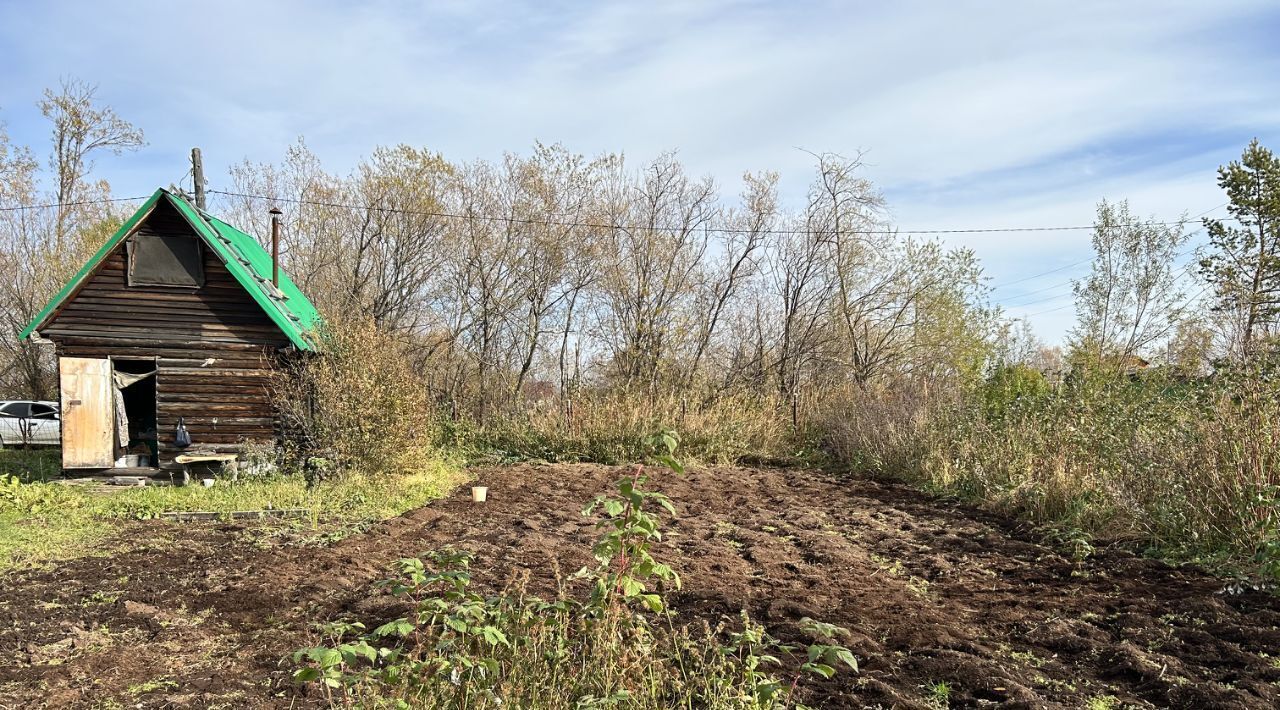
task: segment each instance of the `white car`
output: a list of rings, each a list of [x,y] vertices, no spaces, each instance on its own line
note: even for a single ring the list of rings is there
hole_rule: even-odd
[[[60,445],[60,421],[59,406],[58,402],[19,400],[17,401],[0,401],[0,443],[4,446],[39,445]]]

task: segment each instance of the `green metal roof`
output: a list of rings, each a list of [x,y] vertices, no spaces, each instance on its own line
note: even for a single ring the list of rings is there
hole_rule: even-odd
[[[193,229],[220,258],[228,270],[295,346],[303,350],[316,350],[315,330],[321,318],[313,305],[285,273],[281,270],[278,291],[272,283],[272,258],[255,238],[195,207],[164,189],[158,189],[90,259],[44,308],[20,334],[20,338],[27,338],[37,331],[64,302],[75,294],[100,263],[133,231],[161,200],[166,200],[183,216]]]

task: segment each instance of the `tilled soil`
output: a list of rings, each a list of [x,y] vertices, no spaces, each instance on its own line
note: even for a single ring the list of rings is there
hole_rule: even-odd
[[[746,610],[783,639],[796,639],[795,622],[805,615],[847,627],[862,670],[811,687],[810,701],[825,707],[938,707],[930,688],[945,682],[952,707],[1078,708],[1112,695],[1112,707],[1265,708],[1280,706],[1280,599],[1257,591],[1225,595],[1220,579],[1107,549],[1078,565],[1001,518],[891,484],[786,469],[718,468],[656,476],[653,486],[671,495],[679,512],[655,553],[679,570],[685,586],[671,601],[683,619],[715,622]],[[388,598],[370,590],[395,559],[450,545],[474,551],[477,583],[498,586],[523,567],[535,592],[554,593],[557,569],[568,573],[587,563],[596,529],[578,513],[585,501],[609,490],[624,469],[588,465],[525,465],[476,471],[478,482],[490,486],[490,502],[474,505],[464,491],[329,546],[245,525],[141,522],[126,527],[118,554],[78,559],[50,570],[7,575],[0,590],[0,707],[304,707],[317,702],[289,686],[287,653],[315,641],[312,623],[347,615],[376,620],[388,613]]]

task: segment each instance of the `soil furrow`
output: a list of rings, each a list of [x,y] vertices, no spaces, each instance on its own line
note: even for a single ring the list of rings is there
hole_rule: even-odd
[[[745,609],[782,638],[796,638],[796,622],[805,615],[847,627],[863,670],[814,686],[811,702],[828,707],[931,707],[930,686],[947,683],[953,707],[1080,707],[1103,697],[1133,706],[1259,708],[1280,704],[1280,599],[1258,592],[1224,595],[1220,580],[1106,548],[1080,564],[1036,541],[1015,524],[969,507],[929,498],[902,486],[866,480],[838,480],[808,470],[717,468],[655,476],[653,485],[673,497],[679,513],[655,552],[676,567],[685,584],[672,600],[682,619],[718,622]],[[490,502],[473,505],[462,492],[325,547],[291,534],[246,525],[139,522],[126,526],[118,554],[69,561],[50,570],[9,574],[0,590],[0,705],[7,707],[95,707],[112,700],[131,707],[295,707],[315,702],[287,683],[287,653],[314,641],[313,623],[342,616],[378,620],[397,611],[393,602],[370,588],[395,559],[450,545],[475,552],[477,582],[496,588],[523,571],[537,593],[553,594],[559,578],[588,563],[595,527],[578,514],[585,500],[608,490],[623,469],[589,465],[524,465],[476,471],[477,478],[490,487]]]

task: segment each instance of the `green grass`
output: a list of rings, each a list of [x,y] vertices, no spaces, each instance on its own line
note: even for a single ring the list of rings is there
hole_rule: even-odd
[[[38,448],[28,449],[2,448],[0,452],[0,477],[12,475],[24,481],[41,481],[56,478],[61,474],[61,454],[59,448]]]
[[[117,493],[94,494],[72,485],[42,481],[36,477],[6,478],[0,485],[0,571],[31,566],[92,554],[97,544],[111,536],[124,521],[155,518],[170,511],[209,511],[223,514],[239,510],[302,508],[310,512],[305,523],[315,527],[325,524],[357,527],[396,515],[439,498],[464,479],[462,473],[452,463],[441,461],[421,472],[402,476],[350,476],[309,487],[300,476],[279,476],[235,482],[221,481],[211,488],[158,486],[127,489]],[[20,478],[37,478],[26,483]]]

